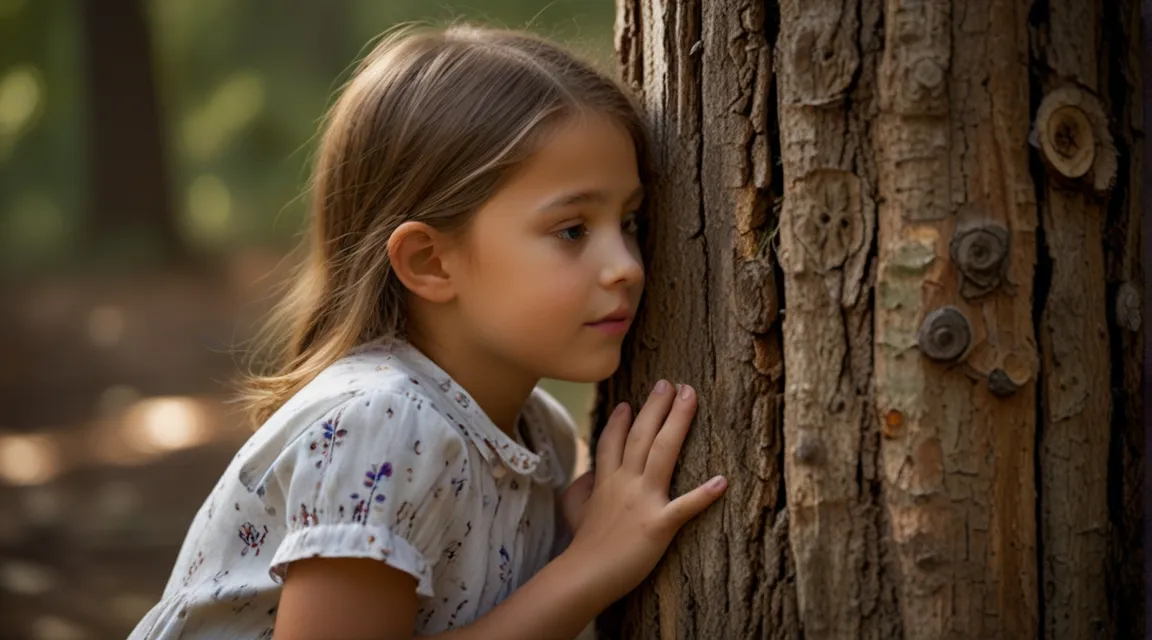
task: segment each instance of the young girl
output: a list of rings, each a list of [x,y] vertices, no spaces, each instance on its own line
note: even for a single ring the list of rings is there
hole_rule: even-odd
[[[262,425],[231,463],[191,526],[161,601],[139,624],[131,638],[408,638],[509,639],[574,638],[600,611],[638,585],[656,564],[678,529],[722,495],[726,482],[720,477],[670,502],[669,481],[697,403],[692,387],[659,382],[634,420],[628,405],[618,406],[605,427],[595,457],[595,473],[571,483],[575,445],[573,419],[535,384],[543,377],[589,382],[607,378],[619,365],[621,344],[639,303],[644,277],[635,232],[645,146],[642,119],[616,84],[552,44],[522,33],[458,26],[443,30],[402,29],[386,39],[364,60],[329,115],[315,170],[308,260],[285,309],[292,324],[279,372],[250,380],[253,413]]]

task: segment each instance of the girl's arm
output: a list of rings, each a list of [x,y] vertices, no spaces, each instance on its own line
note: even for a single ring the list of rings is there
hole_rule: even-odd
[[[338,638],[352,640],[409,640],[413,636],[417,607],[416,578],[377,560],[358,558],[313,558],[292,562],[288,569],[276,614],[274,640],[317,640],[323,638]]]
[[[409,575],[375,560],[317,558],[292,563],[285,582],[277,614],[274,640],[312,640],[322,638],[336,638],[352,640],[408,640],[413,637],[417,609],[416,580]],[[592,578],[579,561],[563,553],[486,615],[466,626],[431,637],[446,640],[500,639],[518,640],[573,639],[610,602],[597,595]]]
[[[502,639],[573,639],[607,606],[636,587],[655,566],[680,527],[721,497],[727,485],[721,476],[671,501],[667,495],[675,464],[696,407],[695,391],[685,384],[679,396],[662,380],[632,425],[631,413],[626,404],[617,408],[603,431],[596,455],[597,477],[573,540],[566,550],[495,608],[467,626],[435,636],[443,640]],[[303,559],[293,562],[287,574],[277,616],[275,640],[310,640],[321,638],[407,640],[413,635],[417,607],[415,579],[399,570],[370,559]]]
[[[465,627],[432,636],[439,640],[467,640],[496,638],[511,640],[571,640],[577,637],[590,622],[614,601],[609,591],[601,587],[589,564],[572,554],[565,552],[556,558],[487,614]]]

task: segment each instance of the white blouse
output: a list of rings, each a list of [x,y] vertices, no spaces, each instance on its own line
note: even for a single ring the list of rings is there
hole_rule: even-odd
[[[139,622],[130,639],[219,638],[271,638],[283,576],[290,562],[307,557],[359,557],[376,559],[416,577],[419,606],[415,628],[421,636],[465,625],[493,608],[550,561],[558,550],[555,499],[570,481],[575,461],[576,434],[572,417],[550,395],[536,388],[523,410],[516,439],[504,434],[442,369],[408,343],[373,343],[357,349],[324,371],[276,412],[240,450],[194,519],[160,602]]]

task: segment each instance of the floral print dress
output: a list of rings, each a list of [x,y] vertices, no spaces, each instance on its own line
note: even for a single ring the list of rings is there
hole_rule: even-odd
[[[549,395],[537,388],[524,407],[515,439],[502,432],[441,368],[409,344],[377,342],[358,348],[330,367],[284,405],[243,446],[194,519],[160,602],[139,622],[130,639],[221,638],[271,638],[282,581],[290,562],[309,557],[356,557],[376,559],[416,577],[419,606],[415,628],[421,636],[465,625],[490,610],[553,558],[559,547],[555,496],[570,482],[575,460],[575,429],[571,416]]]

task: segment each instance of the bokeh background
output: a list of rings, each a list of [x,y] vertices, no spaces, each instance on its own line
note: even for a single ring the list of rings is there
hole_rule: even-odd
[[[229,401],[232,381],[244,367],[247,342],[290,263],[287,256],[303,226],[305,184],[319,121],[355,62],[376,36],[399,22],[467,20],[533,30],[561,41],[606,69],[611,69],[613,0],[475,0],[449,3],[421,0],[0,0],[0,638],[71,640],[122,638],[159,596],[188,523],[238,446],[251,434]],[[588,386],[545,381],[587,429]]]

